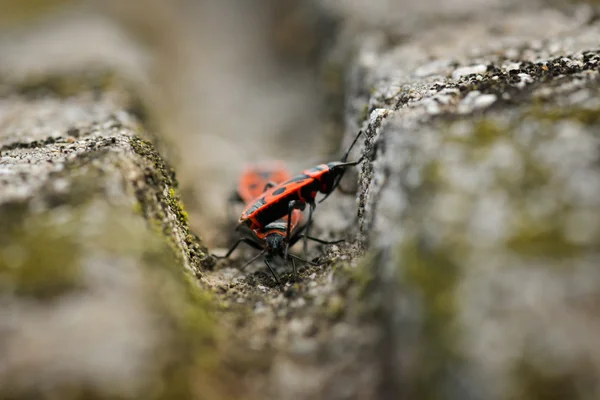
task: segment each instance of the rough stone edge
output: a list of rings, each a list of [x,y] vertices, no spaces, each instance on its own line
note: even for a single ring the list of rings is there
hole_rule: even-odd
[[[138,179],[131,182],[138,204],[136,211],[140,212],[153,228],[169,238],[169,242],[175,249],[179,259],[185,267],[193,273],[196,277],[201,278],[201,269],[211,269],[214,265],[214,258],[208,254],[207,248],[201,243],[201,239],[189,229],[188,216],[177,190],[178,184],[174,171],[158,153],[151,142],[133,135],[130,139],[131,148],[141,159],[140,169],[144,172],[143,179]]]

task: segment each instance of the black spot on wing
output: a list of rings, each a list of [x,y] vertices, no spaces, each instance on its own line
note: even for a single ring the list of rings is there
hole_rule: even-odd
[[[262,178],[267,179],[269,179],[271,177],[272,173],[268,171],[260,171],[259,174]]]
[[[249,185],[250,189],[254,190],[255,189],[259,186],[258,185],[257,183],[253,183]]]
[[[285,192],[286,190],[286,186],[283,186],[275,190],[272,194],[275,195],[279,195]]]
[[[286,182],[284,183],[286,184],[303,181],[312,178],[308,175],[304,174],[301,174],[294,177]]]
[[[261,197],[261,198],[255,201],[247,210],[244,214],[244,216],[248,216],[255,212],[256,210],[265,204],[265,202],[266,202],[264,197]]]

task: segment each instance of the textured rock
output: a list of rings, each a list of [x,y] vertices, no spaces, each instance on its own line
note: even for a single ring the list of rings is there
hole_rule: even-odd
[[[193,278],[212,265],[205,248],[188,227],[186,215],[179,200],[174,173],[149,142],[137,136],[147,134],[137,118],[129,111],[135,108],[134,98],[109,74],[72,74],[38,77],[33,81],[3,81],[0,105],[0,331],[0,397],[9,399],[38,398],[224,398],[236,391],[225,387],[219,371],[219,343],[213,303]]]
[[[381,395],[447,399],[592,398],[599,396],[600,349],[593,339],[598,320],[600,219],[600,198],[598,65],[600,58],[595,37],[600,34],[600,26],[557,15],[551,23],[561,25],[560,34],[548,30],[536,14],[520,15],[530,26],[512,29],[507,33],[479,29],[477,23],[461,25],[460,32],[471,40],[464,46],[440,35],[447,27],[401,44],[386,44],[376,35],[367,35],[360,47],[352,77],[355,107],[346,116],[351,126],[365,103],[368,116],[366,150],[370,160],[362,169],[359,226],[365,245],[380,258],[367,269],[379,283],[369,296],[376,302],[385,351],[379,361]],[[438,38],[447,48],[430,51],[431,38]],[[448,61],[439,61],[443,52]]]
[[[280,291],[258,261],[240,273],[236,268],[255,253],[249,251],[214,266],[197,237],[189,231],[174,174],[149,142],[138,138],[149,131],[146,104],[135,99],[123,76],[145,81],[150,68],[138,46],[120,39],[108,21],[94,19],[75,24],[75,30],[108,45],[90,47],[78,34],[72,45],[87,48],[78,52],[47,46],[45,40],[0,41],[0,109],[0,303],[0,397],[102,398],[453,399],[590,399],[599,397],[600,351],[598,344],[600,206],[598,65],[600,25],[591,6],[572,3],[556,8],[545,2],[453,1],[318,2],[337,12],[342,33],[321,66],[332,127],[345,127],[340,154],[360,128],[366,133],[349,159],[365,154],[365,162],[345,175],[341,190],[316,207],[314,235],[326,239],[345,237],[347,244],[310,247],[309,257],[319,265],[300,268],[301,281],[293,283],[290,268],[279,267],[285,287]],[[313,160],[281,134],[280,141],[250,133],[261,129],[259,125],[226,133],[246,136],[233,144],[253,142],[252,157],[262,157],[266,148],[295,153],[296,163]],[[171,29],[166,37],[133,8],[136,30],[148,29],[167,48],[189,29]],[[213,171],[222,167],[206,157],[210,168],[194,178],[193,190],[202,191],[208,175],[224,194],[234,185]],[[203,140],[178,143],[199,159],[196,143],[224,142],[219,135],[204,135]],[[282,32],[289,22],[301,31],[300,17],[290,18],[281,6]],[[57,30],[48,27],[43,36],[65,38],[72,31],[62,26]],[[253,119],[241,113],[230,126],[252,125]],[[206,146],[203,151],[223,158],[222,147]],[[164,13],[170,24],[178,21],[176,9]],[[226,202],[211,190],[203,194],[220,204]],[[194,98],[185,91],[167,98]],[[278,50],[292,51],[293,39]],[[231,90],[221,90],[218,97],[230,98]],[[210,207],[203,217],[219,218]],[[194,63],[177,71],[196,70]],[[183,72],[178,82],[191,82]],[[239,87],[253,87],[252,78]]]
[[[356,232],[358,243],[332,246],[320,259],[322,266],[301,271],[302,283],[288,284],[282,295],[263,272],[249,267],[245,276],[226,286],[236,271],[222,266],[206,278],[232,302],[252,306],[254,317],[244,321],[242,333],[254,348],[274,353],[262,385],[272,398],[383,399],[465,399],[596,398],[600,348],[593,339],[599,321],[597,308],[600,280],[596,269],[600,239],[598,147],[598,72],[600,26],[591,16],[589,7],[576,5],[565,10],[493,11],[478,21],[455,23],[455,14],[439,25],[414,28],[426,18],[408,23],[415,31],[400,38],[379,26],[360,31],[348,23],[338,45],[350,55],[345,64],[344,149],[361,127],[367,134],[360,149],[353,150],[352,159],[364,151],[368,160],[359,167],[358,199],[337,193],[316,208],[315,233],[331,239]],[[343,186],[350,187],[356,172],[350,170]],[[484,13],[476,1],[473,13]]]

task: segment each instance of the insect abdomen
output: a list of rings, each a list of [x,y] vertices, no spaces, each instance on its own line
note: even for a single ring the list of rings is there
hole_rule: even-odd
[[[275,202],[269,203],[261,210],[256,217],[257,222],[263,226],[264,226],[283,217],[288,215],[289,202],[295,200],[299,200],[298,193],[294,191],[289,193],[288,195],[282,197]]]

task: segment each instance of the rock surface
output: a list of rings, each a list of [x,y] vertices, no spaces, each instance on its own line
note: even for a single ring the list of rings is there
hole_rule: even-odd
[[[456,43],[456,33],[443,26],[406,42],[389,44],[379,34],[364,36],[350,80],[355,87],[346,123],[352,127],[364,106],[368,116],[366,150],[370,160],[361,170],[359,228],[363,242],[380,260],[366,268],[378,285],[368,297],[376,304],[382,351],[378,360],[379,396],[460,399],[594,398],[599,396],[600,349],[593,338],[598,327],[600,218],[599,75],[598,24],[550,11],[542,13],[508,14],[486,28],[477,23],[462,23],[459,35],[470,38],[466,44]],[[527,25],[511,25],[511,21],[527,21]]]
[[[27,398],[200,398],[213,391],[221,398],[236,391],[227,389],[219,375],[219,342],[214,315],[215,304],[193,278],[212,265],[206,249],[188,227],[186,214],[181,205],[174,173],[149,142],[138,136],[148,134],[132,112],[136,100],[109,74],[79,74],[75,71],[69,75],[46,76],[33,82],[3,81],[0,103],[0,376],[0,397],[8,399]]]
[[[407,5],[404,1],[373,2],[368,11],[356,0],[339,14],[341,32],[322,65],[327,96],[343,98],[343,110],[326,110],[346,132],[340,154],[360,128],[365,134],[349,158],[367,157],[358,169],[349,171],[342,184],[346,192],[354,186],[357,195],[338,192],[316,208],[314,235],[326,239],[346,237],[346,244],[310,247],[310,255],[318,265],[300,269],[301,282],[293,283],[291,271],[281,268],[284,290],[277,287],[258,261],[239,274],[237,268],[255,252],[243,251],[232,260],[216,263],[189,226],[174,173],[147,138],[156,138],[137,90],[125,82],[144,83],[148,59],[136,44],[125,42],[117,53],[112,24],[90,22],[90,35],[105,44],[94,51],[74,51],[43,64],[34,56],[50,51],[41,39],[28,42],[0,42],[0,250],[0,398],[79,398],[473,399],[591,399],[600,397],[600,348],[598,342],[600,291],[600,100],[599,94],[600,26],[593,7],[575,3],[559,8],[543,3],[459,1],[454,8],[433,0]],[[41,32],[65,35],[86,25]],[[341,6],[324,0],[327,9],[340,11]],[[203,190],[200,178],[192,190]]]
[[[344,148],[361,127],[367,135],[361,150],[368,158],[360,168],[357,204],[339,193],[317,208],[319,234],[337,238],[357,226],[358,246],[332,247],[321,260],[329,261],[325,268],[305,270],[302,283],[291,285],[283,296],[258,284],[254,274],[234,286],[234,301],[253,304],[255,316],[246,335],[255,338],[255,345],[277,349],[267,384],[272,398],[402,398],[469,399],[594,398],[599,396],[600,349],[594,340],[598,324],[600,218],[599,121],[598,74],[600,25],[580,5],[565,11],[502,13],[494,21],[441,24],[397,41],[377,29],[342,36],[340,45],[353,48],[346,67]],[[348,263],[364,250],[368,251],[361,261]]]

